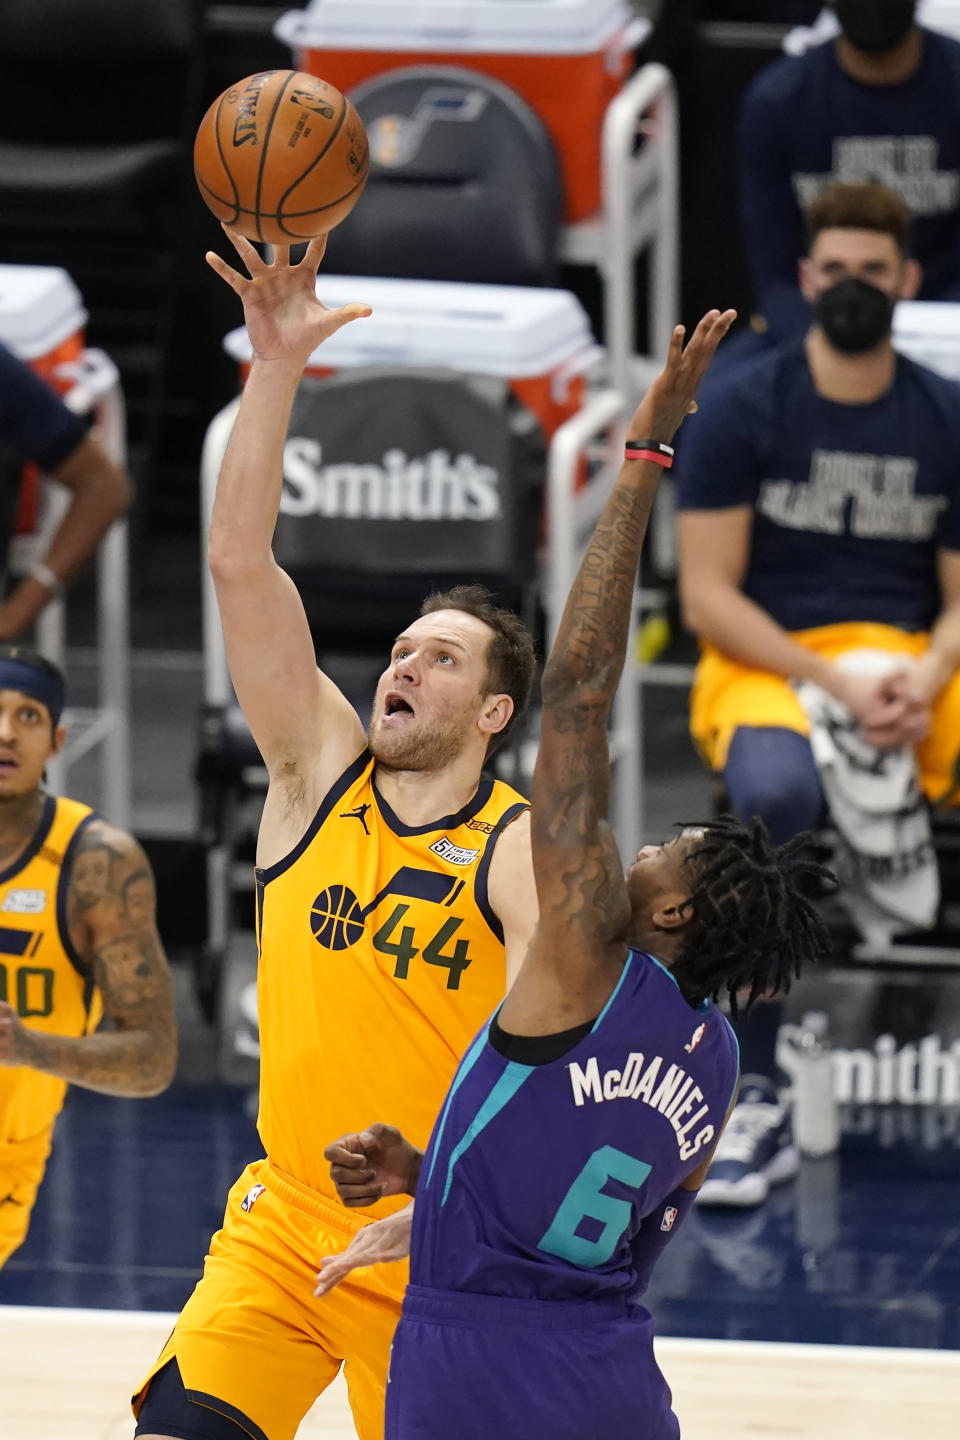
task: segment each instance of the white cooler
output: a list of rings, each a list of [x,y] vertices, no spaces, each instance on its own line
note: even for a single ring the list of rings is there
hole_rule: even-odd
[[[895,348],[907,356],[952,379],[960,382],[960,303],[933,301],[901,301],[895,306],[893,336]]]
[[[479,71],[501,81],[525,100],[541,118],[556,147],[563,175],[567,221],[589,218],[601,208],[601,134],[605,111],[631,72],[631,52],[648,36],[650,22],[634,18],[627,0],[476,0],[468,6],[461,0],[312,0],[304,9],[287,11],[277,22],[274,33],[292,50],[296,68],[319,76],[346,92],[375,75],[411,65],[454,65]]]
[[[350,323],[321,345],[308,360],[307,374],[331,374],[343,369],[378,366],[430,368],[509,379],[512,390],[538,416],[548,440],[562,423],[583,406],[587,370],[603,354],[593,341],[586,312],[572,293],[563,290],[319,274],[315,293],[331,309],[355,300],[370,303],[373,315]],[[237,361],[244,377],[252,354],[246,331],[242,326],[226,335],[223,348]]]
[[[0,340],[46,379],[54,379],[54,369],[64,361],[77,359],[82,352],[87,315],[79,291],[67,271],[54,267],[7,265],[0,265]]]

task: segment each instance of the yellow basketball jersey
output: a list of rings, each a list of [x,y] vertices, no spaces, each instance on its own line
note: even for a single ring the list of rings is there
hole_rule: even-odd
[[[69,940],[66,911],[69,862],[78,838],[92,813],[89,807],[70,800],[48,796],[41,821],[26,852],[0,876],[0,997],[11,1004],[26,1027],[57,1035],[80,1036],[95,1028],[101,1013],[101,1001],[90,976]],[[0,1142],[22,1142],[37,1136],[52,1124],[62,1105],[67,1085],[63,1080],[26,1067],[0,1067]]]
[[[331,1140],[380,1120],[397,1125],[414,1144],[424,1147],[460,1057],[505,993],[505,963],[502,929],[487,899],[487,874],[498,837],[527,803],[502,781],[482,780],[472,800],[458,813],[417,828],[403,825],[373,785],[373,757],[365,750],[332,787],[300,844],[280,863],[257,872],[261,1062],[259,1132],[272,1164],[314,1190],[335,1198],[323,1149]],[[386,1200],[362,1213],[374,1216],[398,1208],[405,1200]]]

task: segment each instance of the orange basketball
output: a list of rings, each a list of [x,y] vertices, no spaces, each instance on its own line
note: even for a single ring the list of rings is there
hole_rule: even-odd
[[[348,215],[362,193],[368,174],[368,145],[364,126],[353,106],[335,87],[308,73],[274,69],[252,75],[225,90],[208,109],[198,129],[194,147],[194,169],[201,195],[215,216],[250,239],[276,245],[296,243],[329,231]]]

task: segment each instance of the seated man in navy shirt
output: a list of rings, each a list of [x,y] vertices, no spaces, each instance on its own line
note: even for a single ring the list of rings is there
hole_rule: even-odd
[[[960,42],[915,24],[916,0],[835,0],[833,7],[842,33],[799,56],[778,60],[760,72],[745,92],[740,109],[737,155],[741,226],[754,295],[752,328],[734,336],[703,394],[708,395],[731,369],[783,339],[803,334],[810,322],[810,307],[798,284],[797,266],[804,246],[803,211],[829,184],[871,181],[887,185],[902,195],[912,214],[915,254],[923,270],[920,299],[960,300]]]
[[[0,468],[7,493],[0,504],[0,573],[4,570],[23,464],[31,462],[72,492],[69,506],[51,538],[45,557],[0,601],[0,641],[12,640],[27,631],[41,611],[75,576],[93,555],[107,529],[129,506],[133,490],[125,470],[110,457],[84,421],[73,413],[59,396],[22,361],[0,343]]]
[[[808,211],[809,249],[800,276],[815,321],[805,338],[785,343],[738,372],[705,402],[677,462],[679,584],[685,618],[702,643],[691,699],[691,733],[706,762],[722,776],[734,811],[742,817],[761,816],[778,842],[825,819],[824,794],[808,740],[809,723],[790,682],[811,680],[849,708],[869,742],[881,748],[915,744],[922,787],[929,799],[955,803],[960,736],[960,387],[894,351],[891,338],[893,303],[917,293],[920,267],[908,257],[910,214],[899,195],[879,185],[832,186]],[[768,1179],[787,1177],[797,1162],[772,1086],[744,1082],[742,1096],[765,1104],[746,1122],[770,1150],[760,1165],[743,1169],[728,1186],[708,1176],[702,1199],[748,1204],[764,1198]],[[750,1034],[744,1032],[744,1070],[774,1070],[774,1045],[779,1006],[768,1004]],[[903,655],[905,663],[881,678],[851,674],[834,663],[843,653],[864,647]],[[766,1057],[756,1060],[748,1052],[758,1041]]]

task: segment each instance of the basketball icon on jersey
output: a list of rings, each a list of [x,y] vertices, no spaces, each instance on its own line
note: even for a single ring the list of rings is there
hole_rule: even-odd
[[[315,939],[326,949],[341,950],[349,948],[359,940],[364,928],[364,912],[354,892],[345,885],[335,884],[320,893],[313,902],[310,917],[311,929]]]

